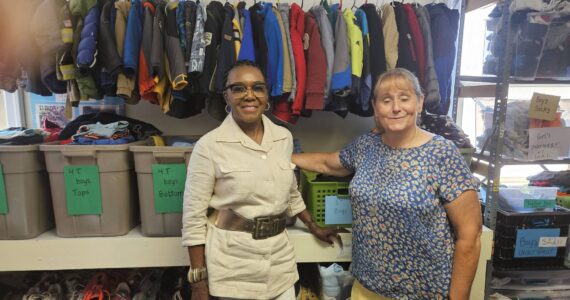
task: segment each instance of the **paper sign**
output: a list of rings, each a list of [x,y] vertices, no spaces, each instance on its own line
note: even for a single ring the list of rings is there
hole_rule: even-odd
[[[72,166],[65,166],[64,169],[65,184],[68,215],[100,215],[102,211],[101,192],[100,187],[99,170],[98,166],[90,165],[76,165]]]
[[[559,128],[537,128],[529,129],[529,160],[556,159],[560,157],[570,157],[570,127],[561,127]]]
[[[533,93],[529,109],[528,114],[530,118],[552,121],[555,119],[556,113],[558,109],[558,105],[561,97],[560,96],[556,96],[537,93]]]
[[[539,247],[565,247],[567,242],[567,237],[541,237],[539,241]]]
[[[352,224],[352,213],[350,200],[348,196],[325,196],[325,225],[346,224]]]
[[[539,209],[550,208],[554,208],[556,203],[555,200],[541,199],[524,199],[524,203],[523,206],[525,209],[528,208],[535,208]]]
[[[153,164],[152,169],[154,189],[154,204],[156,213],[182,213],[183,199],[186,177],[186,166],[183,162],[182,164]]]
[[[350,260],[352,257],[352,240],[350,239],[344,239],[343,242],[343,247],[337,247],[337,259],[345,259]],[[337,246],[336,244],[335,247]]]
[[[555,257],[557,253],[557,248],[550,247],[548,248],[544,247],[540,247],[540,238],[551,237],[557,238],[560,237],[560,228],[550,228],[548,229],[521,229],[517,230],[517,233],[514,258],[537,257]]]
[[[0,165],[0,214],[6,214],[9,212],[7,200],[7,196],[5,186],[4,176],[3,169],[2,165]]]

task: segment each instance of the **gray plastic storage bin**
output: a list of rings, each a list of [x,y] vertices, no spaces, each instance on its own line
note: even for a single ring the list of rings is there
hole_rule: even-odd
[[[129,150],[129,144],[115,145],[68,145],[46,144],[39,147],[44,153],[51,186],[57,235],[64,237],[107,236],[117,236],[127,234],[136,224],[136,201],[137,193],[133,170],[132,154]],[[69,215],[65,185],[64,166],[93,165],[99,167],[99,176],[101,200],[101,214]],[[136,142],[141,145],[144,142]]]
[[[48,175],[45,169],[44,159],[38,145],[23,145],[21,146],[0,146],[0,162],[3,171],[8,213],[4,214],[0,213],[0,239],[27,239],[35,237],[53,227],[53,216],[50,196]]]
[[[185,164],[187,167],[193,147],[149,146],[142,146],[134,145],[129,148],[134,154],[135,167],[136,171],[139,190],[140,212],[141,220],[142,234],[146,236],[180,236],[182,225],[182,212],[168,212],[160,213],[156,211],[155,202],[155,191],[152,168],[153,164]],[[197,140],[197,138],[192,137],[192,139]]]

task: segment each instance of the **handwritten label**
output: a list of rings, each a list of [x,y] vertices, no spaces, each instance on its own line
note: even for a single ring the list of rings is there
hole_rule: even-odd
[[[560,128],[537,128],[529,129],[529,160],[555,159],[561,157],[568,157],[570,149],[570,127],[562,127]]]
[[[186,166],[183,162],[182,164],[153,164],[152,169],[154,189],[154,204],[156,213],[182,213],[183,199],[186,177]]]
[[[547,248],[553,247],[557,248],[558,247],[565,247],[567,242],[568,237],[541,237],[539,241],[539,247],[549,247]]]
[[[546,199],[524,199],[523,206],[525,209],[528,208],[535,208],[539,209],[550,208],[554,208],[556,203],[555,199],[550,199],[552,200]]]
[[[345,196],[325,196],[325,225],[333,225],[352,224],[352,212],[351,205],[349,197]]]
[[[98,215],[102,214],[102,206],[100,185],[99,170],[98,166],[90,165],[76,165],[72,166],[64,166],[64,172],[67,208],[68,215]]]
[[[555,118],[561,96],[556,96],[537,93],[533,93],[528,113],[530,118],[545,120],[549,121],[553,121]]]
[[[552,257],[556,256],[557,249],[552,247],[540,247],[540,238],[551,237],[557,238],[560,237],[560,228],[550,228],[548,229],[521,229],[517,230],[517,234],[516,241],[514,257],[516,258],[535,257]]]
[[[0,163],[0,214],[8,214],[9,211],[8,206],[7,199],[7,195],[6,191],[5,184],[3,169],[2,165]]]
[[[350,239],[343,239],[343,247],[337,247],[337,259],[346,260],[351,260],[352,258],[352,240]]]

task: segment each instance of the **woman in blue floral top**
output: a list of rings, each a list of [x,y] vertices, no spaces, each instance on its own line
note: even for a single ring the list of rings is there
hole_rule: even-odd
[[[450,141],[420,129],[415,123],[422,108],[424,98],[417,78],[405,69],[393,69],[380,76],[374,88],[373,105],[377,130],[359,137],[340,151],[332,153],[307,153],[293,156],[293,161],[301,168],[336,176],[344,176],[355,173],[350,185],[353,217],[353,273],[357,280],[352,291],[352,300],[397,299],[469,299],[470,289],[476,272],[480,249],[481,215],[474,178],[455,145]]]

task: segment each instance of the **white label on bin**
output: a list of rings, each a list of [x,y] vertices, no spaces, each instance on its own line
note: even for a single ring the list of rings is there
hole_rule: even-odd
[[[546,248],[555,247],[565,247],[567,242],[567,237],[540,237],[539,243],[539,247],[548,247]]]

